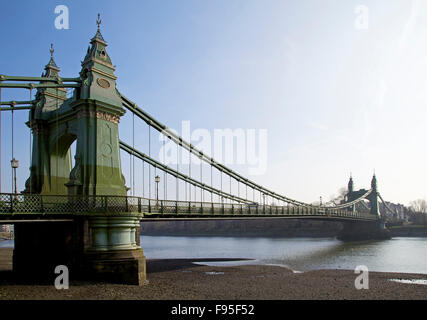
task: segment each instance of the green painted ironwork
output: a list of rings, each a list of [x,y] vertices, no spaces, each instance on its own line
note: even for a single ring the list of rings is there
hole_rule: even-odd
[[[378,220],[378,216],[373,215],[368,212],[356,212],[345,210],[336,210],[326,211],[320,208],[291,207],[293,211],[285,210],[284,206],[256,205],[235,203],[233,204],[202,202],[159,200],[128,196],[75,196],[53,195],[1,193],[0,198],[0,219],[12,215],[89,215],[122,215],[131,214],[147,218],[173,218],[186,217],[213,218],[218,216],[229,217],[254,217],[258,216],[269,217],[302,217],[311,218],[316,217],[349,219],[356,220]]]

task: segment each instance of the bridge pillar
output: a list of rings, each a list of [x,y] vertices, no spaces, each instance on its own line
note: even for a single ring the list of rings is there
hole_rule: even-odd
[[[33,160],[24,193],[32,193],[46,195],[70,195],[70,199],[84,197],[111,196],[113,202],[116,196],[126,197],[128,189],[121,168],[118,126],[121,117],[125,112],[122,105],[122,99],[116,88],[115,68],[106,50],[107,44],[100,32],[99,23],[98,29],[81,64],[82,68],[80,74],[81,86],[75,89],[72,97],[67,98],[65,89],[37,89],[37,103],[30,113],[29,125],[34,135]],[[19,225],[17,229],[17,246],[14,254],[15,270],[22,273],[32,264],[36,265],[34,272],[53,274],[53,268],[59,264],[67,265],[76,278],[89,278],[139,285],[145,283],[145,258],[139,243],[139,215],[119,212],[114,217],[95,212],[84,217],[74,217],[74,221],[63,225],[59,224],[33,223],[29,225]],[[53,59],[53,49],[51,49],[51,59],[43,76],[54,82],[60,82],[59,69]],[[71,159],[70,146],[76,140],[75,166],[71,168]],[[121,203],[110,203],[112,207],[120,207]]]
[[[367,198],[370,203],[370,214],[374,217],[378,217],[378,220],[368,221],[347,221],[343,222],[343,228],[337,239],[344,241],[378,240],[389,239],[391,238],[390,232],[385,226],[385,222],[381,215],[379,209],[378,200],[377,181],[374,173],[371,183],[371,192]],[[347,201],[353,201],[362,195],[368,191],[363,189],[354,192],[353,180],[351,176],[348,185]],[[351,209],[354,210],[354,205]]]
[[[386,229],[382,220],[377,220],[375,221],[347,221],[343,222],[343,228],[339,235],[338,235],[337,239],[344,241],[352,241],[375,240],[385,240],[391,238],[390,230]]]
[[[56,267],[60,265],[68,266],[70,279],[97,280],[126,284],[141,285],[146,283],[145,259],[140,243],[140,218],[132,216],[116,217],[82,217],[68,222],[47,222],[15,223],[15,244],[13,256],[13,269],[18,278],[41,280],[54,284],[54,280],[58,275],[54,273]]]
[[[89,246],[85,252],[85,259],[84,275],[93,279],[108,280],[114,282],[138,285],[142,285],[146,283],[146,271],[145,267],[146,263],[140,243],[139,237],[140,233],[140,218],[132,216],[124,217],[108,217],[100,216],[98,217],[89,217],[88,221],[89,231],[91,236]]]

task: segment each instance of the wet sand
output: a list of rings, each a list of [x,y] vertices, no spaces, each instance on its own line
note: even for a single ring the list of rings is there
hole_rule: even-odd
[[[193,264],[197,261],[219,261],[219,259],[211,259],[195,260],[191,259],[147,260],[147,274],[148,284],[140,287],[136,286],[77,281],[70,281],[70,288],[66,290],[56,290],[53,284],[31,283],[23,283],[13,278],[11,261],[12,249],[0,248],[0,300],[23,299],[48,300],[93,300],[104,299],[161,300],[165,299],[180,300],[221,300],[252,299],[256,300],[271,299],[277,300],[298,299],[364,299],[368,300],[375,299],[427,299],[427,285],[407,284],[389,281],[389,279],[427,279],[427,275],[369,272],[369,290],[357,290],[353,284],[357,276],[354,271],[340,270],[320,270],[294,274],[291,270],[278,266],[252,265],[217,267]]]

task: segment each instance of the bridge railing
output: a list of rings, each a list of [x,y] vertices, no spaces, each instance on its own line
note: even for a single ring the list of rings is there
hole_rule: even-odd
[[[218,203],[164,200],[156,200],[139,197],[127,196],[105,196],[101,195],[93,196],[44,195],[34,194],[9,194],[1,193],[0,198],[0,214],[114,214],[131,213],[144,215],[148,217],[187,216],[240,216],[244,217],[257,216],[315,216],[338,217],[374,220],[378,218],[368,212],[357,212],[351,210],[313,207],[264,205],[235,203]]]
[[[341,209],[328,209],[313,207],[287,206],[282,206],[262,205],[234,203],[236,204],[224,203],[194,202],[186,201],[158,200],[143,199],[143,212],[146,216],[159,217],[171,215],[176,216],[182,215],[183,216],[246,216],[321,216],[351,218],[368,219],[374,220],[378,218],[372,215],[367,211],[363,212]]]

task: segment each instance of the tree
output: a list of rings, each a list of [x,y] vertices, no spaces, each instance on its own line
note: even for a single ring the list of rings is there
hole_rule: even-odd
[[[411,201],[410,204],[409,208],[414,214],[420,218],[420,220],[419,222],[424,224],[426,222],[427,208],[427,201],[424,199],[419,199],[417,200]]]
[[[346,187],[341,187],[338,191],[338,193],[339,194],[330,196],[329,203],[336,205],[344,201],[348,191]]]
[[[423,199],[419,199],[410,202],[410,207],[414,212],[425,213],[423,214],[427,213],[427,201]]]

